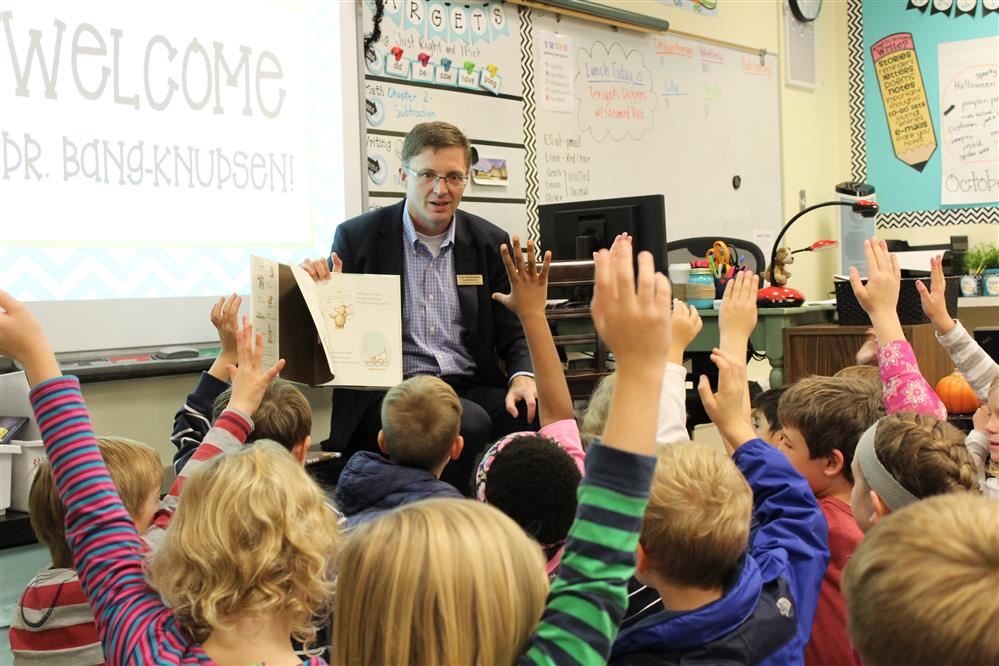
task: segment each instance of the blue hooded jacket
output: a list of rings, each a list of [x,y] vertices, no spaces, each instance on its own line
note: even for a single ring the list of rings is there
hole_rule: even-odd
[[[725,582],[723,597],[694,611],[661,610],[622,630],[613,647],[611,664],[761,664],[785,666],[804,663],[803,650],[809,639],[822,580],[829,559],[827,523],[806,480],[795,471],[784,454],[760,440],[751,440],[739,448],[732,458],[750,485],[754,498],[753,522],[758,524],[747,552]]]
[[[361,450],[353,455],[341,473],[334,497],[338,508],[347,518],[347,526],[352,527],[370,520],[387,510],[420,500],[437,497],[464,498],[450,483],[442,481],[426,470],[396,464],[376,453]]]

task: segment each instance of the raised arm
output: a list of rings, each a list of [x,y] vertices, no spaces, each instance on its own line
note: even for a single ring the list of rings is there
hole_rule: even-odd
[[[650,253],[640,253],[637,292],[630,240],[610,252],[603,250],[595,256],[596,277],[592,310],[596,330],[616,356],[617,377],[603,442],[595,441],[588,451],[585,474],[580,487],[576,519],[569,534],[559,573],[553,584],[543,616],[518,663],[581,664],[605,663],[627,604],[627,582],[634,571],[634,556],[655,461],[656,410],[669,342],[670,289],[666,277],[655,273]]]
[[[229,373],[226,366],[237,363],[236,334],[238,330],[238,311],[243,299],[234,293],[227,298],[222,296],[212,308],[210,319],[217,331],[220,343],[220,351],[209,370],[202,373],[193,391],[175,415],[171,441],[178,449],[173,461],[175,473],[179,474],[185,464],[200,444],[211,427],[212,406],[216,397],[228,388]]]
[[[868,267],[868,282],[864,284],[856,267],[850,268],[850,281],[858,301],[870,317],[878,340],[878,362],[882,382],[885,407],[889,414],[904,411],[909,411],[945,419],[947,414],[942,402],[922,376],[911,345],[905,338],[896,309],[901,283],[901,273],[897,258],[887,250],[887,244],[873,237],[865,241],[865,255]]]
[[[66,539],[71,549],[82,586],[93,608],[97,627],[108,663],[135,663],[130,650],[132,639],[151,625],[172,622],[172,614],[146,584],[143,569],[143,549],[133,521],[121,501],[97,447],[88,413],[76,377],[62,377],[54,356],[42,330],[27,308],[0,290],[0,354],[14,358],[21,363],[32,388],[31,399],[60,498],[65,507]]]
[[[701,331],[703,323],[695,308],[675,299],[673,303],[671,318],[671,336],[660,397],[656,438],[657,444],[668,444],[686,441],[689,437],[686,427],[686,369],[683,364],[683,356],[686,348]]]
[[[539,269],[537,264],[536,247],[533,240],[528,240],[526,262],[521,251],[519,236],[512,239],[513,252],[506,244],[501,245],[500,252],[509,280],[511,290],[510,294],[494,293],[492,297],[513,312],[520,320],[526,339],[534,372],[542,427],[558,421],[574,418],[573,407],[563,367],[558,355],[545,313],[548,275],[551,262],[551,251],[545,252]]]
[[[257,409],[268,385],[284,366],[285,362],[282,358],[269,369],[262,367],[263,351],[263,334],[255,334],[248,317],[243,317],[243,328],[236,330],[235,339],[237,352],[233,362],[226,365],[225,370],[232,379],[232,392],[226,409],[179,472],[169,491],[161,501],[146,540],[153,548],[157,547],[177,507],[182,490],[187,478],[198,469],[204,466],[212,459],[228,451],[237,450],[246,440],[253,427],[251,416]]]
[[[999,366],[975,341],[962,324],[951,317],[946,307],[946,279],[943,273],[941,256],[931,258],[931,285],[928,289],[923,281],[918,281],[916,287],[919,292],[923,310],[934,327],[937,339],[947,352],[957,368],[970,384],[976,395],[983,402],[987,401],[989,384],[999,372]]]

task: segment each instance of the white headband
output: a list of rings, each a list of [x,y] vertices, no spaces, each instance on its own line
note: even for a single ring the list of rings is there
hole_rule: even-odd
[[[875,439],[877,427],[875,422],[861,437],[856,448],[854,456],[858,460],[865,479],[870,489],[876,492],[891,511],[896,511],[919,500],[915,496],[901,485],[884,466],[877,456],[875,448]]]

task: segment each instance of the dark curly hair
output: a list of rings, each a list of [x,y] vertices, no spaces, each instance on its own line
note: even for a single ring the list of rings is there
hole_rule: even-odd
[[[576,495],[581,476],[574,460],[558,443],[548,438],[537,436],[522,436],[512,441],[496,456],[489,470],[485,486],[486,501],[510,517],[545,548],[549,560],[558,550],[567,535],[575,516],[577,504]]]

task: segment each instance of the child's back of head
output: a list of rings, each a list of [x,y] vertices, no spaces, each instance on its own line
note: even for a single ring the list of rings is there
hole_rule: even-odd
[[[351,532],[346,538],[337,561],[338,580],[334,616],[334,664],[490,664],[513,663],[540,619],[548,590],[541,550],[510,518],[484,503],[453,499],[432,499],[395,509]],[[393,628],[390,638],[375,628],[379,625]]]
[[[21,596],[11,620],[9,639],[16,663],[60,663],[89,664],[104,663],[104,657],[93,615],[86,602],[65,532],[65,508],[58,495],[51,467],[44,461],[36,470],[28,497],[31,525],[37,537],[50,551],[53,568],[39,573],[29,584]],[[97,439],[98,448],[123,504],[141,533],[148,529],[156,509],[163,478],[163,468],[158,454],[149,446],[116,436]]]
[[[165,541],[152,558],[148,570],[150,582],[171,607],[189,636],[202,644],[215,628],[231,626],[240,618],[251,617],[292,619],[292,636],[308,644],[316,631],[310,619],[328,603],[331,592],[330,574],[337,547],[337,528],[323,494],[295,458],[275,442],[260,440],[253,446],[212,459],[186,479],[181,502],[166,533]]]
[[[381,408],[381,420],[385,451],[391,460],[397,464],[429,470],[439,467],[447,460],[459,434],[462,409],[460,401],[453,388],[439,378],[427,375],[419,375],[404,381],[391,388],[384,397]]]
[[[140,533],[144,532],[151,522],[163,481],[163,468],[159,456],[154,449],[137,441],[118,437],[103,437],[97,439],[98,447],[107,467],[112,480],[125,507],[135,522]],[[29,493],[29,510],[32,527],[39,540],[49,549],[55,568],[73,568],[73,560],[65,535],[65,509],[57,493],[50,465],[45,461],[37,468]]]
[[[781,396],[778,408],[778,417],[782,427],[782,448],[787,454],[793,465],[809,482],[817,496],[822,496],[821,488],[816,487],[820,480],[806,468],[817,466],[825,467],[831,457],[837,461],[839,473],[848,483],[853,483],[851,466],[855,448],[861,434],[885,414],[880,392],[874,393],[868,383],[858,378],[813,376],[800,379]]]
[[[747,550],[753,504],[753,495],[744,477],[731,459],[719,450],[707,445],[694,442],[660,447],[649,499],[639,542],[653,572],[672,585],[708,589],[720,587]],[[639,574],[639,579],[646,583],[645,576]]]
[[[541,545],[548,560],[554,557],[564,542],[575,516],[577,505],[577,491],[582,476],[575,461],[558,443],[545,437],[529,435],[512,435],[502,439],[487,450],[478,466],[475,482],[476,498],[494,506],[511,518]]]
[[[940,664],[999,664],[999,606],[996,599],[999,588],[999,508],[993,500],[967,493],[929,498],[914,504],[886,518],[868,534],[853,555],[844,573],[843,588],[848,604],[848,624],[852,640],[865,666],[936,666]]]
[[[929,416],[901,413],[885,417],[863,433],[858,444],[853,469],[856,480],[852,497],[853,512],[862,530],[867,531],[879,518],[918,500],[935,495],[974,490],[977,486],[977,472],[973,461],[964,444],[964,434],[950,423]]]
[[[251,416],[254,428],[247,439],[247,443],[265,439],[275,441],[290,451],[310,438],[312,429],[312,409],[307,399],[301,391],[290,382],[276,377],[269,383],[258,407]],[[212,414],[213,422],[226,409],[231,397],[231,387],[218,395],[213,404]]]

